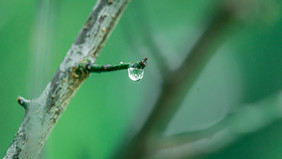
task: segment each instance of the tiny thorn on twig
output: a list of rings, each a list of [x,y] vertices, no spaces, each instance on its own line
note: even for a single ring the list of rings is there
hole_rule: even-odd
[[[30,102],[31,101],[20,96],[17,98],[18,103],[25,109],[27,108],[27,106]]]
[[[111,65],[112,64],[101,65],[97,64],[89,63],[86,64],[85,67],[86,72],[96,73],[107,72],[116,71],[120,70],[128,69],[131,67],[132,67],[140,69],[144,69],[146,67],[148,58],[145,58],[141,60],[136,62],[126,62],[128,63],[120,62],[119,64]]]

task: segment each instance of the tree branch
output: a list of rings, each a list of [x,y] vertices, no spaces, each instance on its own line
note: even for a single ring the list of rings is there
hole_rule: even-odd
[[[17,98],[18,103],[22,106],[25,108],[23,109],[26,109],[28,104],[30,103],[30,100],[28,100],[20,96]]]
[[[36,158],[39,154],[47,139],[58,119],[62,114],[70,101],[82,83],[88,76],[90,72],[83,72],[77,79],[75,75],[80,63],[81,64],[85,64],[90,60],[95,62],[96,58],[104,44],[106,40],[128,4],[129,0],[99,0],[95,6],[83,27],[80,33],[71,47],[59,68],[41,95],[37,98],[30,101],[26,110],[24,118],[15,136],[13,141],[5,154],[4,159],[20,158],[25,159]]]

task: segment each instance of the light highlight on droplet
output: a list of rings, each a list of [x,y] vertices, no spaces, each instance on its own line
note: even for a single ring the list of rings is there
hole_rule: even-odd
[[[142,79],[144,74],[144,70],[142,69],[137,68],[133,67],[130,67],[128,70],[128,74],[130,79],[133,81],[138,81]]]

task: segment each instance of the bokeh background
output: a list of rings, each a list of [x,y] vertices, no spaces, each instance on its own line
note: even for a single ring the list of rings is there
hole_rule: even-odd
[[[168,136],[185,132],[200,132],[196,141],[189,144],[191,152],[189,157],[203,159],[228,158],[255,159],[277,159],[282,157],[282,93],[282,16],[281,12],[282,2],[278,0],[248,0],[252,5],[238,14],[239,21],[234,28],[226,32],[226,39],[216,52],[198,78],[182,103],[175,117],[170,121],[169,126],[164,134]],[[117,26],[114,30],[97,60],[99,64],[117,63],[121,61],[133,61],[148,57],[149,63],[145,70],[144,77],[140,82],[134,82],[129,79],[126,71],[98,74],[94,74],[85,81],[54,129],[40,157],[44,159],[79,158],[87,158],[105,159],[110,158],[132,123],[131,131],[138,131],[143,121],[134,121],[135,117],[142,113],[145,117],[154,105],[158,96],[161,78],[157,65],[158,61],[153,54],[158,53],[165,57],[171,70],[176,69],[200,36],[207,21],[211,19],[213,10],[228,0],[192,0],[188,1],[180,0],[132,0]],[[17,104],[16,99],[18,95],[28,98],[36,98],[45,87],[60,64],[90,12],[96,2],[95,0],[32,0],[28,1],[0,0],[0,7],[0,134],[0,155],[4,154],[19,126],[24,115],[24,110]],[[176,148],[166,152],[178,152]]]

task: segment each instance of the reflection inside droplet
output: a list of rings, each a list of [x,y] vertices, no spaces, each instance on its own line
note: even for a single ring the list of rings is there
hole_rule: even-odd
[[[138,81],[143,78],[144,70],[142,69],[137,68],[133,67],[130,67],[128,70],[128,74],[130,79],[133,81]]]

